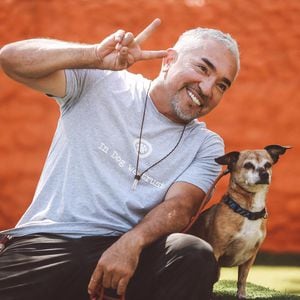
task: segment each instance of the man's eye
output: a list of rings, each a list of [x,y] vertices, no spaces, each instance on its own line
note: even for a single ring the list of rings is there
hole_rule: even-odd
[[[208,68],[207,67],[203,65],[200,65],[198,66],[201,71],[205,74],[209,73],[208,72]]]
[[[219,89],[223,92],[225,92],[227,90],[227,86],[224,84],[218,84]]]
[[[255,169],[255,167],[252,163],[248,162],[246,163],[245,163],[243,167],[248,170],[253,169]]]

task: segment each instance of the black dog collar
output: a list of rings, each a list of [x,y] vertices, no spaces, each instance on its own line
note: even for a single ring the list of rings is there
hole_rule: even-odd
[[[223,197],[222,201],[226,204],[235,212],[249,219],[250,220],[257,220],[261,218],[267,218],[267,213],[265,207],[262,211],[258,212],[252,212],[247,210],[243,208],[237,203],[228,195],[227,195]]]

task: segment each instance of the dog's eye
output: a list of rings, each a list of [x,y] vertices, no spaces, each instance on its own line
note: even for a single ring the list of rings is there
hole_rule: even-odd
[[[264,166],[266,170],[267,169],[268,169],[272,167],[271,163],[267,162],[266,162]]]
[[[244,168],[248,170],[253,169],[254,171],[255,167],[251,162],[247,162],[246,164],[245,162]]]

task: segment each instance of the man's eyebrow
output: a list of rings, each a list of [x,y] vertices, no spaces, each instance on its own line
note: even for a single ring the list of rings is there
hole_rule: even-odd
[[[215,66],[210,60],[204,57],[200,58],[207,64],[209,68],[215,72],[217,71],[216,67]],[[228,86],[229,88],[231,85],[231,81],[225,77],[222,78],[222,79]]]
[[[213,63],[206,58],[204,57],[201,58],[203,62],[204,61],[209,67],[211,69],[214,71],[216,71],[216,68]]]
[[[224,82],[228,85],[228,89],[231,85],[231,81],[225,77],[222,78],[223,82]]]

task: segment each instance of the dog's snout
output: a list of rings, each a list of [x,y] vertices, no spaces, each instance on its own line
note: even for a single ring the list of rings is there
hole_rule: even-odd
[[[269,174],[264,168],[260,168],[259,171],[259,175],[260,179],[259,183],[268,184],[269,182]]]
[[[269,175],[268,172],[264,171],[265,172],[260,173],[260,176],[262,180],[268,180],[269,179]]]

